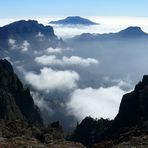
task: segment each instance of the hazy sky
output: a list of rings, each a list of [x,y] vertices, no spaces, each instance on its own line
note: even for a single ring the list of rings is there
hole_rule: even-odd
[[[148,9],[147,11],[148,5],[148,0],[1,0],[0,8],[1,12],[0,14],[0,18],[16,17],[43,16],[64,16],[73,15],[92,16],[147,16],[148,14],[147,15]]]

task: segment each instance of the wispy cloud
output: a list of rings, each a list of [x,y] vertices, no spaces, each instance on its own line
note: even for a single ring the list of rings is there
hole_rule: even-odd
[[[48,55],[42,55],[44,56],[36,57],[35,60],[36,62],[43,65],[64,65],[62,66],[73,65],[88,66],[90,66],[92,64],[98,64],[99,62],[98,60],[91,58],[84,58],[76,56],[73,56],[69,57],[63,56],[62,59],[58,59],[55,55],[46,56]]]
[[[41,69],[39,74],[37,74],[33,72],[27,72],[25,73],[25,77],[26,81],[30,84],[35,88],[40,91],[44,91],[48,93],[49,92],[55,90],[60,90],[62,91],[69,90],[73,89],[77,87],[77,81],[79,81],[79,74],[74,71],[70,71],[66,70],[64,71],[60,71],[54,70],[50,68],[44,67],[45,68]]]

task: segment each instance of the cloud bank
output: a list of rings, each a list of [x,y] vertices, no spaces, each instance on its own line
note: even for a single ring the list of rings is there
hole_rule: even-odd
[[[123,94],[127,93],[120,88],[116,86],[112,86],[112,87],[105,88],[101,87],[97,89],[94,89],[90,87],[88,88],[82,89],[78,89],[74,91],[71,95],[71,99],[70,100],[67,104],[67,108],[69,113],[73,115],[80,120],[81,120],[87,116],[90,116],[95,118],[99,118],[103,117],[104,118],[108,118],[113,119],[116,115],[118,113],[119,105],[121,101]]]
[[[70,50],[67,48],[66,49],[60,48],[50,48],[52,47],[46,49],[46,53],[51,54],[56,53],[60,53],[66,50]]]
[[[64,56],[63,55],[62,59],[56,59],[58,58],[54,55],[46,56],[48,55],[42,55],[44,56],[36,57],[35,60],[36,62],[43,65],[61,65],[65,66],[70,65],[75,65],[86,66],[90,66],[92,64],[96,64],[100,63],[95,59],[91,58],[86,58],[86,59],[81,57],[75,56],[68,57]]]
[[[48,93],[49,92],[54,90],[58,90],[62,91],[69,90],[73,89],[77,87],[77,82],[80,79],[78,73],[77,73],[74,71],[67,71],[69,70],[61,71],[57,71],[50,68],[44,67],[45,68],[41,69],[39,74],[37,74],[33,72],[28,72],[25,74],[25,78],[27,82],[35,88],[40,91],[44,91]]]

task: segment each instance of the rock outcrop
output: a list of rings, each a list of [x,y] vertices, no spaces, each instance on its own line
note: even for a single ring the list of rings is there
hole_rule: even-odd
[[[145,121],[148,119],[148,76],[144,76],[142,81],[137,84],[134,90],[134,91],[123,96],[120,107],[119,112],[114,121],[114,123],[117,129],[118,128],[125,127],[129,127]]]
[[[103,139],[102,138],[102,134],[104,134],[104,132],[108,130],[112,121],[111,121],[107,119],[103,119],[103,118],[99,120],[96,120],[90,117],[86,117],[80,124],[78,124],[74,132],[69,139],[72,141],[76,141],[81,143],[88,147],[90,147],[99,140]]]

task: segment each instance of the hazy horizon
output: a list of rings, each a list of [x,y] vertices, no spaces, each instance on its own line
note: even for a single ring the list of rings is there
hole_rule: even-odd
[[[114,33],[122,30],[128,28],[126,27],[135,26],[141,27],[141,28],[143,31],[148,33],[148,17],[138,17],[120,16],[81,16],[97,23],[99,23],[99,25],[87,26],[71,26],[57,25],[49,24],[50,21],[53,21],[63,19],[69,16],[61,16],[63,17],[57,16],[50,16],[48,17],[27,17],[9,18],[0,18],[0,25],[1,27],[5,25],[9,24],[16,21],[23,20],[27,20],[31,19],[32,20],[36,20],[40,23],[46,26],[47,25],[51,25],[54,29],[55,33],[58,37],[67,38],[72,37],[76,35],[79,35],[83,33],[101,33],[99,34],[108,33]]]

